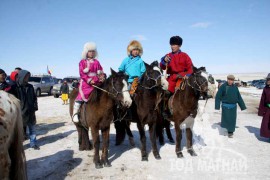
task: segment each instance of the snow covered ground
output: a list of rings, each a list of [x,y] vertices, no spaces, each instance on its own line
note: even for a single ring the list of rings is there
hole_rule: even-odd
[[[226,135],[226,131],[220,127],[220,111],[214,111],[214,100],[210,99],[206,106],[205,112],[201,109],[201,113],[196,119],[194,127],[194,148],[198,155],[197,157],[191,157],[184,148],[184,159],[177,159],[175,152],[175,145],[168,142],[163,146],[159,147],[162,160],[156,160],[151,151],[148,133],[147,134],[147,144],[149,153],[149,162],[141,162],[139,134],[135,124],[132,124],[132,128],[135,138],[136,148],[131,148],[127,138],[121,146],[115,146],[115,130],[113,124],[111,126],[110,149],[109,156],[113,166],[109,168],[95,169],[93,162],[93,151],[78,151],[77,134],[75,127],[71,121],[68,111],[68,106],[62,104],[61,99],[46,96],[38,98],[39,106],[39,110],[37,113],[37,126],[38,142],[41,148],[39,151],[29,149],[28,145],[29,141],[25,141],[25,145],[29,179],[133,179],[156,179],[222,179],[226,180],[233,179],[270,179],[269,170],[270,170],[269,147],[269,143],[267,139],[261,138],[259,134],[261,118],[257,116],[257,109],[260,96],[253,96],[258,92],[251,88],[244,89],[240,88],[245,102],[248,108],[246,111],[239,111],[237,121],[237,128],[233,139],[229,139]],[[200,101],[200,107],[204,106],[205,100]],[[174,129],[172,126],[171,131],[175,137]],[[181,144],[185,145],[185,141]]]
[[[257,73],[233,73],[236,79],[236,80],[249,81],[263,79],[265,79],[269,72],[261,72]],[[216,79],[226,80],[228,74],[213,74],[213,77]]]

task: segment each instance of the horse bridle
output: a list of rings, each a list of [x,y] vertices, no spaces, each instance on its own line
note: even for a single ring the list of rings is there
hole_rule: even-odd
[[[196,74],[202,73],[200,72],[196,72],[198,73],[193,73],[195,74],[194,79],[194,83],[200,88],[197,88],[193,86],[189,83],[189,78],[187,81],[188,86],[189,86],[193,89],[198,91],[202,93],[205,92],[207,92],[207,90],[205,91],[203,91],[201,86],[205,84],[206,82],[207,84],[207,80],[205,81],[200,85],[198,83],[196,79]]]
[[[155,78],[149,77],[147,72],[146,70],[145,74],[147,78],[147,80],[151,80],[155,81],[155,85],[154,85],[150,87],[148,87],[141,85],[140,86],[146,89],[153,89],[154,87],[158,87],[159,86],[158,83],[158,79],[162,77],[164,75],[160,72],[159,71],[160,75],[159,76]]]
[[[91,85],[94,87],[112,96],[115,98],[117,98],[119,94],[123,94],[124,92],[128,92],[128,90],[122,91],[118,91],[115,87],[113,81],[113,77],[112,79],[112,88],[115,92],[116,90],[116,94],[106,90],[95,85]]]

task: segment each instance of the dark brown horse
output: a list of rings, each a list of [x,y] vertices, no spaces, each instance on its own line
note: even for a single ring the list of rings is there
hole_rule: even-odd
[[[136,122],[140,134],[141,146],[141,151],[142,161],[148,161],[148,155],[146,151],[146,139],[144,127],[148,123],[150,136],[154,157],[157,159],[161,159],[157,148],[156,139],[156,127],[158,119],[158,109],[160,101],[162,96],[163,90],[168,88],[168,84],[167,80],[163,77],[162,70],[159,68],[157,60],[150,65],[145,63],[146,68],[146,72],[142,76],[140,85],[138,87],[135,92],[134,101],[131,107],[132,117],[132,122]],[[117,123],[115,124],[117,132],[117,144],[120,144],[123,140],[125,133],[125,129],[130,138],[132,134],[129,128],[129,122],[123,120],[122,123]]]
[[[117,73],[115,71],[111,70],[112,75],[99,87],[101,88],[95,88],[89,97],[89,101],[81,106],[80,117],[80,123],[75,124],[78,131],[79,141],[79,150],[91,150],[92,146],[89,140],[88,129],[91,128],[92,138],[93,138],[94,152],[95,153],[94,158],[95,167],[98,168],[106,167],[110,167],[111,165],[108,159],[109,135],[110,129],[110,125],[114,118],[113,111],[115,106],[120,105],[124,107],[128,107],[131,105],[132,101],[128,92],[127,80],[127,76],[121,72]],[[74,100],[78,91],[75,90],[72,94],[71,98],[70,107],[70,114],[72,118],[73,106]],[[100,160],[99,151],[100,143],[99,134],[100,129],[102,133],[102,155]]]
[[[201,75],[201,71],[205,71],[204,67],[197,69],[195,66],[193,69],[193,74],[186,80],[181,83],[180,88],[176,90],[175,94],[172,97],[172,106],[173,116],[172,120],[173,120],[175,125],[176,139],[176,148],[175,150],[178,158],[183,158],[182,148],[180,147],[181,143],[182,135],[182,129],[179,127],[185,124],[186,128],[186,133],[187,145],[188,153],[192,156],[197,156],[192,146],[193,145],[192,138],[192,129],[194,122],[194,120],[197,114],[198,105],[198,101],[201,96],[207,97],[207,93],[208,87],[207,79]]]

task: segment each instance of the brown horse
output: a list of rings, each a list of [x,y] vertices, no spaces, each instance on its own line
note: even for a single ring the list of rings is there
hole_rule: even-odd
[[[198,103],[200,96],[207,97],[208,86],[207,79],[201,75],[201,71],[205,71],[204,67],[197,69],[195,66],[193,69],[193,74],[186,80],[181,83],[180,88],[176,90],[175,94],[172,97],[172,106],[173,116],[172,120],[173,120],[175,125],[176,139],[176,148],[175,150],[178,158],[183,158],[182,148],[180,147],[181,143],[182,135],[182,129],[179,127],[185,124],[186,126],[186,133],[187,145],[188,153],[192,156],[197,156],[192,146],[193,145],[192,138],[192,129],[196,115],[197,115]]]
[[[27,179],[27,174],[25,160],[25,156],[23,146],[23,141],[24,137],[23,132],[23,124],[20,105],[19,100],[12,95],[0,90],[0,179],[15,179],[15,180],[19,179],[23,180]]]
[[[91,150],[92,146],[89,140],[88,129],[91,128],[92,135],[94,148],[95,153],[94,158],[95,167],[98,168],[106,167],[110,167],[111,165],[108,159],[109,135],[110,125],[114,118],[113,110],[115,106],[120,105],[124,107],[128,107],[131,105],[132,101],[128,92],[127,80],[127,76],[121,72],[117,73],[111,69],[112,74],[99,88],[95,88],[89,97],[89,101],[81,106],[80,117],[80,122],[75,124],[78,131],[79,141],[79,150]],[[75,90],[72,93],[70,105],[70,114],[72,118],[73,106],[74,100],[79,90]],[[100,143],[99,136],[99,129],[102,133],[102,155],[100,160],[99,151]]]
[[[148,155],[146,151],[146,139],[144,127],[148,123],[150,136],[154,157],[157,159],[161,159],[157,148],[156,139],[156,127],[158,119],[158,109],[160,101],[162,96],[163,90],[168,88],[168,83],[162,74],[162,70],[159,68],[157,60],[150,65],[145,63],[146,71],[143,75],[141,79],[141,83],[135,91],[134,102],[131,107],[132,122],[136,122],[140,134],[140,138],[142,146],[141,147],[141,151],[142,161],[148,161]],[[125,136],[125,130],[131,139],[132,135],[129,126],[129,122],[124,120],[120,123],[115,124],[117,132],[116,140],[118,145],[122,142]]]

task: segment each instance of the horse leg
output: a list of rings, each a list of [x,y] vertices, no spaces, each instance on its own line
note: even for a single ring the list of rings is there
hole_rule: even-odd
[[[93,147],[89,139],[88,129],[87,131],[84,127],[77,125],[76,126],[78,132],[78,136],[79,150],[81,151],[88,150],[92,150],[93,148]]]
[[[102,154],[101,158],[102,162],[104,165],[104,167],[111,167],[111,165],[108,159],[108,154],[109,142],[109,138],[110,126],[107,128],[102,130]]]
[[[181,147],[182,131],[180,128],[180,124],[179,123],[175,123],[176,140],[176,149],[175,149],[177,157],[179,158],[183,158],[184,157],[182,151]]]
[[[191,156],[197,156],[197,155],[194,150],[192,146],[192,132],[191,128],[187,128],[186,131],[187,146],[188,152]]]
[[[134,147],[135,147],[135,143],[134,140],[133,135],[130,128],[130,122],[129,125],[127,121],[125,124],[126,132],[129,137],[129,141],[131,146]]]
[[[165,124],[166,133],[168,138],[171,143],[175,143],[175,142],[172,136],[170,129],[170,122],[168,121],[166,121]]]
[[[161,159],[160,155],[157,148],[156,139],[156,123],[151,123],[153,124],[149,124],[149,132],[150,138],[152,145],[153,153],[155,158],[157,159]]]
[[[95,168],[98,169],[103,168],[103,166],[100,160],[99,152],[100,142],[99,135],[99,131],[98,127],[93,127],[95,128],[91,128],[92,138],[93,138],[94,152],[94,157],[93,161],[95,164]]]
[[[162,117],[160,121],[157,121],[156,128],[156,135],[159,140],[159,143],[162,147],[165,143],[163,133],[164,123],[162,121]]]
[[[122,121],[115,121],[114,123],[116,131],[116,137],[115,144],[116,146],[122,144],[123,140],[124,141],[126,133],[125,123],[124,120]]]
[[[146,150],[146,138],[144,129],[144,125],[143,125],[139,122],[138,121],[137,126],[140,134],[141,146],[141,151],[142,161],[148,161],[148,158]]]

